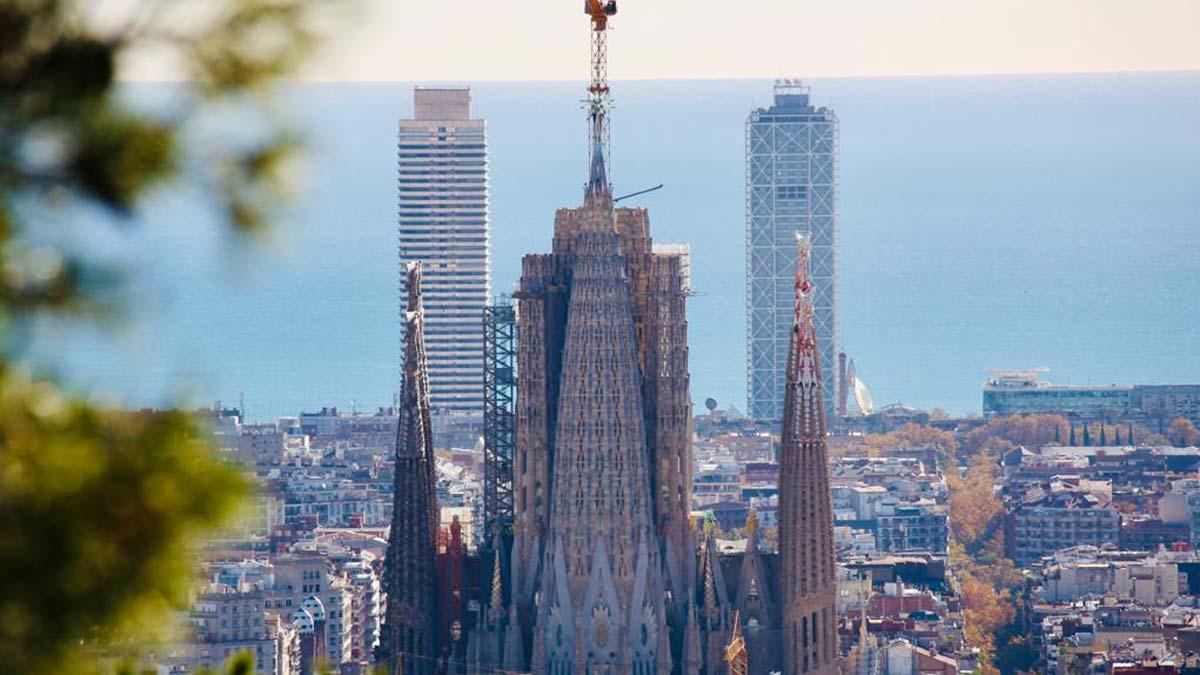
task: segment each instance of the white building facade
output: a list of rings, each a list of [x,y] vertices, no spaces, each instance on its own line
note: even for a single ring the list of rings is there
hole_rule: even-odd
[[[490,293],[489,194],[486,121],[471,117],[471,92],[465,88],[416,88],[414,94],[415,116],[399,122],[398,159],[399,262],[421,261],[425,325],[424,330],[432,403],[435,412],[483,415],[483,310]],[[406,297],[402,273],[400,298]]]

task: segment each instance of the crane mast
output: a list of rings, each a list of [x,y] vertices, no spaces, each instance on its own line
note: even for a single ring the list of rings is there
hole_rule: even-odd
[[[611,107],[611,103],[607,72],[607,40],[608,18],[618,13],[616,0],[585,0],[585,11],[589,16],[592,28],[591,35],[591,76],[586,103],[588,111],[590,127],[589,152],[594,156],[608,157],[610,137],[609,133],[608,112]]]

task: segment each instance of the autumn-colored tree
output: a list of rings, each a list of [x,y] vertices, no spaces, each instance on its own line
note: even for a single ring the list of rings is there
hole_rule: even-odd
[[[950,488],[950,530],[949,563],[958,583],[964,606],[964,638],[969,645],[980,649],[981,673],[997,673],[998,654],[1003,654],[1006,662],[1027,663],[1030,651],[1012,643],[1012,638],[1020,635],[1015,625],[1016,611],[1013,593],[1023,581],[1023,575],[1004,554],[1003,504],[994,491],[997,468],[994,453],[1013,447],[1007,439],[994,435],[981,442],[983,447],[973,456],[964,474],[949,473],[946,478]]]
[[[885,434],[867,436],[864,440],[868,456],[882,456],[895,449],[930,447],[935,448],[941,462],[945,465],[958,449],[958,442],[953,432],[945,431],[931,427],[911,423]]]
[[[1037,447],[1053,443],[1057,437],[1061,443],[1068,437],[1070,425],[1063,416],[1051,414],[1030,414],[1028,415],[1009,415],[993,419],[982,426],[972,430],[965,435],[962,442],[964,449],[969,452],[974,452],[984,447],[989,440],[996,438],[1003,439],[1017,446]]]
[[[953,432],[941,430],[933,427],[910,423],[886,435],[895,440],[900,447],[936,447],[952,453],[959,447]]]
[[[1014,443],[1000,436],[993,436],[985,440],[980,449],[995,457],[1000,457],[1017,447]]]
[[[995,456],[984,450],[973,457],[964,476],[959,477],[952,472],[947,476],[950,489],[950,508],[949,523],[952,534],[969,552],[978,548],[1003,512],[1003,504],[994,492],[996,470]]]
[[[960,580],[960,592],[963,604],[965,617],[964,638],[968,644],[978,648],[990,658],[996,651],[995,637],[998,631],[1015,619],[1015,606],[1010,595],[1006,592],[998,591],[986,581],[965,573]]]
[[[1169,442],[1176,447],[1196,446],[1200,440],[1200,432],[1191,420],[1183,417],[1179,417],[1172,420],[1168,428],[1166,436]]]

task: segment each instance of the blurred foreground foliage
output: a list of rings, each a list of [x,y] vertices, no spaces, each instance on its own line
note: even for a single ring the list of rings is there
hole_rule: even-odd
[[[47,382],[35,382],[10,369],[0,375],[0,564],[0,660],[10,672],[43,672],[82,657],[93,648],[152,633],[166,611],[185,603],[192,575],[188,543],[228,515],[247,488],[237,473],[215,462],[195,421],[187,413],[102,411],[64,396]],[[80,672],[83,666],[75,664],[70,672]]]
[[[294,135],[274,121],[269,86],[292,70],[314,45],[321,13],[335,0],[144,0],[132,3],[79,0],[0,0],[0,670],[22,674],[104,672],[105,657],[124,651],[135,655],[140,640],[161,635],[174,610],[185,607],[194,565],[188,547],[223,522],[247,492],[249,486],[210,452],[201,420],[177,411],[135,412],[103,407],[34,376],[21,364],[20,336],[39,317],[95,319],[119,308],[111,291],[131,270],[113,270],[83,251],[65,231],[79,214],[107,213],[113,226],[133,219],[146,196],[158,187],[182,181],[199,188],[233,233],[257,233],[287,196],[288,164],[297,147]],[[149,56],[175,66],[180,83],[161,112],[138,110],[119,92],[117,72],[129,58]],[[206,131],[198,119],[205,110],[231,105],[258,112],[253,131],[230,136]],[[237,661],[230,672],[248,672],[246,663]]]
[[[248,652],[242,652],[233,656],[226,662],[225,669],[221,675],[251,675],[256,672],[254,657]],[[116,669],[115,675],[157,675],[157,671],[149,670],[139,672],[135,665],[127,662]],[[317,664],[316,669],[319,675],[338,675],[338,670],[331,665],[327,664]],[[387,675],[386,669],[377,668],[373,671],[373,675]],[[197,675],[215,675],[213,671],[201,670]]]

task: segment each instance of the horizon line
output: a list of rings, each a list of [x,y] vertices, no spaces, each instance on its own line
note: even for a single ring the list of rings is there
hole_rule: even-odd
[[[1083,70],[1073,71],[1024,71],[957,73],[934,72],[889,74],[810,75],[801,77],[780,75],[772,76],[735,76],[689,77],[652,76],[616,77],[610,79],[617,82],[692,82],[759,81],[771,82],[778,79],[797,79],[806,81],[930,79],[1076,77],[1147,75],[1200,75],[1200,66],[1175,69]],[[325,78],[283,77],[274,83],[293,84],[386,84],[469,83],[504,84],[527,83],[554,84],[587,82],[586,78],[497,78],[489,77],[462,79],[450,77],[444,78],[381,79],[377,78]],[[162,78],[128,78],[117,76],[118,83],[179,84],[194,82],[189,78],[168,79]]]

